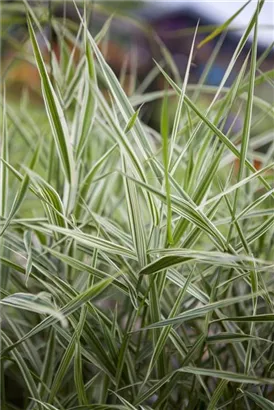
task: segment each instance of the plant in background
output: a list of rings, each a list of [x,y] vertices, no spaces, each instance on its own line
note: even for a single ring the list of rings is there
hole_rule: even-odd
[[[165,83],[165,90],[150,93],[142,84],[128,97],[97,46],[108,29],[105,25],[95,38],[88,32],[85,16],[81,16],[77,34],[65,31],[74,47],[69,49],[64,35],[59,63],[52,55],[51,65],[45,61],[39,47],[36,14],[25,2],[30,40],[41,83],[42,107],[33,105],[25,93],[18,104],[10,103],[2,86],[0,238],[1,242],[1,409],[166,409],[269,409],[273,407],[273,225],[273,128],[262,129],[260,125],[274,122],[273,105],[255,95],[256,87],[265,82],[273,89],[274,70],[264,73],[259,70],[262,60],[257,58],[257,19],[264,2],[260,1],[253,17],[241,38],[219,86],[188,85],[195,44],[195,33],[184,79],[176,82],[159,63],[154,64]],[[161,100],[160,132],[143,123],[141,116],[147,103]],[[252,48],[233,83],[228,89],[225,84],[252,30],[254,37]],[[204,111],[199,103],[205,92],[212,97]],[[170,116],[170,99],[176,102],[175,114]],[[244,120],[236,132],[234,126],[238,115]],[[80,53],[78,62],[73,57],[76,46]],[[167,60],[171,72],[174,67],[171,56]],[[258,171],[253,164],[260,159],[261,166]],[[257,148],[266,145],[265,152],[258,153]]]

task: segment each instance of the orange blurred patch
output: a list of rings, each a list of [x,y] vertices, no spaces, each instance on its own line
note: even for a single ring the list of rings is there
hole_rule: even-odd
[[[240,167],[240,161],[238,158],[234,160],[234,170],[235,174],[238,174]],[[260,161],[255,160],[254,159],[253,164],[257,171],[258,170],[260,169],[261,165],[259,162]]]
[[[262,170],[262,162],[260,160],[256,159],[253,160],[253,165],[256,170],[259,171],[261,168]],[[234,169],[236,175],[239,171],[240,166],[240,162],[239,159],[236,159],[234,162]],[[272,173],[273,171],[271,170],[269,171],[268,172],[268,173]]]
[[[30,63],[26,61],[15,62],[8,71],[6,79],[7,84],[13,83],[16,84],[21,85],[32,90],[37,90],[40,86],[40,78],[39,73],[36,67]]]
[[[39,73],[37,68],[34,64],[22,59],[17,59],[16,53],[11,53],[6,58],[4,62],[4,70],[7,69],[6,82],[9,89],[14,96],[18,96],[23,89],[28,91],[32,95],[34,93],[38,95],[40,94],[41,85]],[[123,63],[127,57],[127,52],[110,40],[107,46],[105,58],[108,63],[117,74],[121,69]],[[79,62],[82,52],[79,47],[74,47],[73,43],[67,41],[67,45],[71,54],[73,51],[73,58],[76,65]],[[60,62],[61,54],[59,44],[55,42],[52,46],[52,50],[54,53],[58,62]],[[50,55],[47,49],[41,49],[45,63],[50,63]],[[129,91],[130,80],[128,75],[126,75],[125,80],[124,88],[127,94]],[[99,48],[103,54],[105,53],[101,44]]]

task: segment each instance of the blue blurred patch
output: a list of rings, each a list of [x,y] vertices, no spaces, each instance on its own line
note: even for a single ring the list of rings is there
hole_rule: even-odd
[[[218,65],[214,65],[210,70],[207,75],[206,80],[206,84],[214,86],[218,86],[221,82],[224,76],[226,69],[223,67]],[[205,68],[205,64],[200,64],[197,68],[199,77],[201,76]],[[226,82],[225,86],[229,86],[232,84],[233,80],[232,76],[230,75]]]

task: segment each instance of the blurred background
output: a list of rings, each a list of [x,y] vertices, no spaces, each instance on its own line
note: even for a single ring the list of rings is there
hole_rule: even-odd
[[[87,6],[90,30],[94,35],[98,33],[109,16],[113,16],[111,24],[101,46],[104,55],[117,74],[125,73],[125,82],[129,83],[128,73],[134,74],[136,82],[142,81],[155,65],[152,58],[158,61],[165,60],[169,51],[180,76],[183,77],[186,67],[196,25],[199,25],[196,45],[218,26],[222,24],[241,8],[247,2],[241,1],[213,1],[203,0],[190,2],[179,1],[86,1]],[[39,83],[29,52],[28,37],[25,15],[25,6],[23,0],[3,0],[1,4],[2,31],[1,36],[2,79],[10,86],[15,85],[17,90],[24,88],[34,91]],[[206,84],[218,86],[238,43],[240,36],[250,20],[256,8],[256,1],[251,1],[240,13],[225,33],[216,37],[199,48],[196,47],[191,72],[190,82],[198,82],[206,64],[215,51],[215,60],[205,79]],[[69,1],[34,1],[29,1],[41,25],[42,32],[38,30],[37,35],[46,59],[47,49],[45,39],[49,40],[58,61],[60,57],[60,38],[67,35],[61,29],[63,22],[76,35],[79,28],[79,19],[73,3]],[[274,67],[273,45],[274,37],[273,21],[274,5],[273,1],[266,1],[260,16],[258,57],[266,54],[259,69],[266,71]],[[243,51],[228,82],[232,81],[250,49],[252,37]],[[79,8],[83,12],[82,3],[78,1]]]

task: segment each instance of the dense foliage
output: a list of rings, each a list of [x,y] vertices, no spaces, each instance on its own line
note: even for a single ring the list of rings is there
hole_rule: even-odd
[[[83,19],[78,34],[70,31],[69,39],[75,47],[69,48],[63,35],[60,60],[45,61],[37,41],[39,31],[33,10],[29,9],[28,21],[29,35],[35,61],[41,80],[41,100],[34,103],[25,92],[18,103],[7,100],[2,86],[0,228],[1,236],[1,409],[133,409],[273,409],[273,325],[274,317],[273,294],[273,209],[273,134],[274,114],[273,105],[256,93],[257,87],[266,84],[272,95],[274,70],[264,73],[259,70],[263,60],[257,58],[257,14],[251,21],[241,39],[219,87],[203,85],[203,77],[198,85],[188,84],[196,36],[183,82],[176,82],[171,57],[166,53],[166,64],[156,66],[165,84],[165,90],[149,91],[133,77],[133,92],[128,97],[98,47],[107,31],[109,20],[95,39],[90,35]],[[252,49],[231,87],[225,85],[252,29],[255,33]],[[147,104],[161,104],[158,131],[142,121]],[[73,57],[76,46],[80,56],[77,61]],[[213,55],[204,71],[215,61]]]

